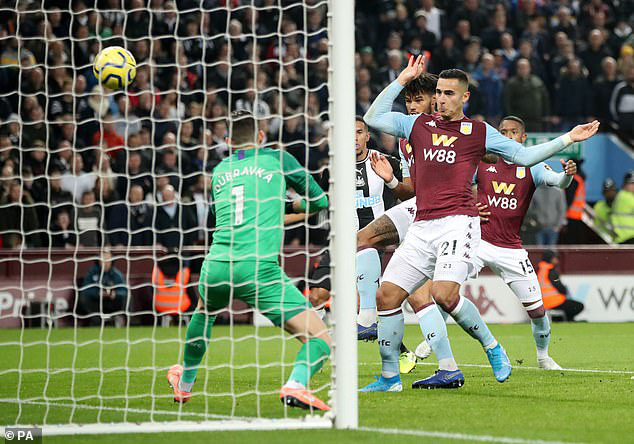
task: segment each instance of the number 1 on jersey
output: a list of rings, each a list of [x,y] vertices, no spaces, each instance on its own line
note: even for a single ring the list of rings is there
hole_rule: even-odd
[[[242,225],[244,218],[244,185],[239,185],[241,186],[236,186],[232,188],[231,194],[235,198],[234,221],[234,225]]]

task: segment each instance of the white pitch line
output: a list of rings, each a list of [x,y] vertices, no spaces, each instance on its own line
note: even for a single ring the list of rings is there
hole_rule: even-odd
[[[196,417],[208,419],[226,419],[249,420],[258,419],[254,417],[241,417],[225,415],[200,413],[201,412],[178,411],[154,410],[135,408],[129,408],[105,406],[101,406],[89,404],[78,404],[40,401],[32,401],[9,399],[0,399],[0,403],[24,404],[35,405],[91,410],[108,411],[134,413],[163,415],[186,416]]]
[[[632,375],[634,375],[634,371],[609,370],[607,369],[584,369],[562,368],[560,371],[583,373],[598,373]],[[522,366],[514,365],[512,370],[537,370],[547,372],[555,372],[552,370],[545,370],[539,367],[529,366]],[[458,363],[459,368],[460,367],[490,368],[490,365],[480,364],[472,364]],[[374,363],[362,362],[357,365],[364,366],[380,366],[380,362]],[[438,364],[434,362],[417,362],[417,365],[437,366]]]
[[[508,437],[502,437],[486,435],[479,435],[458,433],[440,432],[435,432],[419,430],[390,429],[366,427],[359,427],[358,431],[397,435],[405,435],[446,439],[462,440],[467,441],[489,442],[509,444],[574,444],[570,442],[537,440]]]
[[[391,429],[367,427],[358,427],[358,431],[376,433],[439,438],[440,439],[451,439],[469,441],[502,443],[505,444],[575,444],[570,442],[536,440],[519,438],[444,432],[436,432],[421,430],[395,429]],[[132,413],[139,413],[161,415],[176,415],[212,419],[254,421],[260,420],[262,418],[248,417],[242,417],[194,412],[188,412],[182,411],[178,412],[161,410],[152,410],[136,408],[126,408],[81,404],[35,401],[21,401],[6,399],[0,399],[0,403],[16,403],[80,409],[91,410],[112,411]],[[244,428],[244,423],[237,428],[232,429],[238,431]],[[275,430],[274,425],[273,427],[261,430]],[[129,433],[135,433],[135,430],[129,430]],[[299,425],[292,428],[303,428]],[[65,434],[63,430],[60,430],[60,434]],[[89,433],[87,430],[83,433]]]

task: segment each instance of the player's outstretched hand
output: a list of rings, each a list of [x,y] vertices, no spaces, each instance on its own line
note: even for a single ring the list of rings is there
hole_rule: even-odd
[[[565,173],[565,175],[570,176],[574,176],[577,172],[577,167],[576,163],[572,160],[568,160],[567,162],[562,159],[561,158],[561,163]]]
[[[488,209],[487,205],[477,201],[476,205],[478,209],[481,222],[485,222],[489,221],[489,217],[491,213]]]
[[[399,75],[397,79],[402,86],[406,86],[409,82],[415,79],[421,75],[424,72],[425,64],[424,56],[420,55],[417,57],[411,56],[408,62],[407,66]]]
[[[585,124],[575,126],[569,133],[570,136],[573,142],[577,142],[582,141],[588,139],[593,136],[597,132],[600,125],[599,121],[595,120],[595,121]]]
[[[386,183],[392,181],[394,177],[393,170],[392,166],[387,159],[383,156],[376,152],[372,152],[370,155],[371,165],[372,168],[378,176],[379,175]]]

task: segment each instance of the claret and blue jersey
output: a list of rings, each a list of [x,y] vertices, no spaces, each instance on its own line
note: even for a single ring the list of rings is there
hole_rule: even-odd
[[[536,188],[540,186],[559,186],[563,188],[568,187],[573,176],[566,176],[562,173],[556,173],[546,164],[542,162],[529,168],[504,161],[500,161],[495,164],[480,162],[475,179],[477,186],[478,201],[486,205],[491,213],[488,221],[481,224],[481,237],[485,241],[502,248],[523,248],[520,236],[520,229]]]
[[[407,115],[391,111],[392,104],[403,88],[396,80],[380,94],[365,115],[366,121],[371,127],[398,137],[407,139],[412,147],[414,159],[416,189],[424,191],[417,194],[417,213],[416,220],[429,220],[454,215],[478,216],[478,212],[471,195],[471,183],[481,158],[487,152],[494,153],[511,162],[527,166],[534,165],[556,153],[566,146],[565,137],[560,137],[542,145],[526,148],[519,143],[500,134],[497,130],[486,123],[466,118],[454,121],[446,121],[436,115]]]

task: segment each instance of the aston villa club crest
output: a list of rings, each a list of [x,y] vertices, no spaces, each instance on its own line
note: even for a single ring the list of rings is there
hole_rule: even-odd
[[[406,145],[406,150],[408,154],[412,152],[412,148],[410,144],[408,142]]]
[[[460,130],[460,134],[461,133],[465,135],[471,135],[472,131],[472,122],[461,122]]]
[[[516,170],[516,178],[521,179],[525,178],[526,174],[526,167],[517,167]]]

